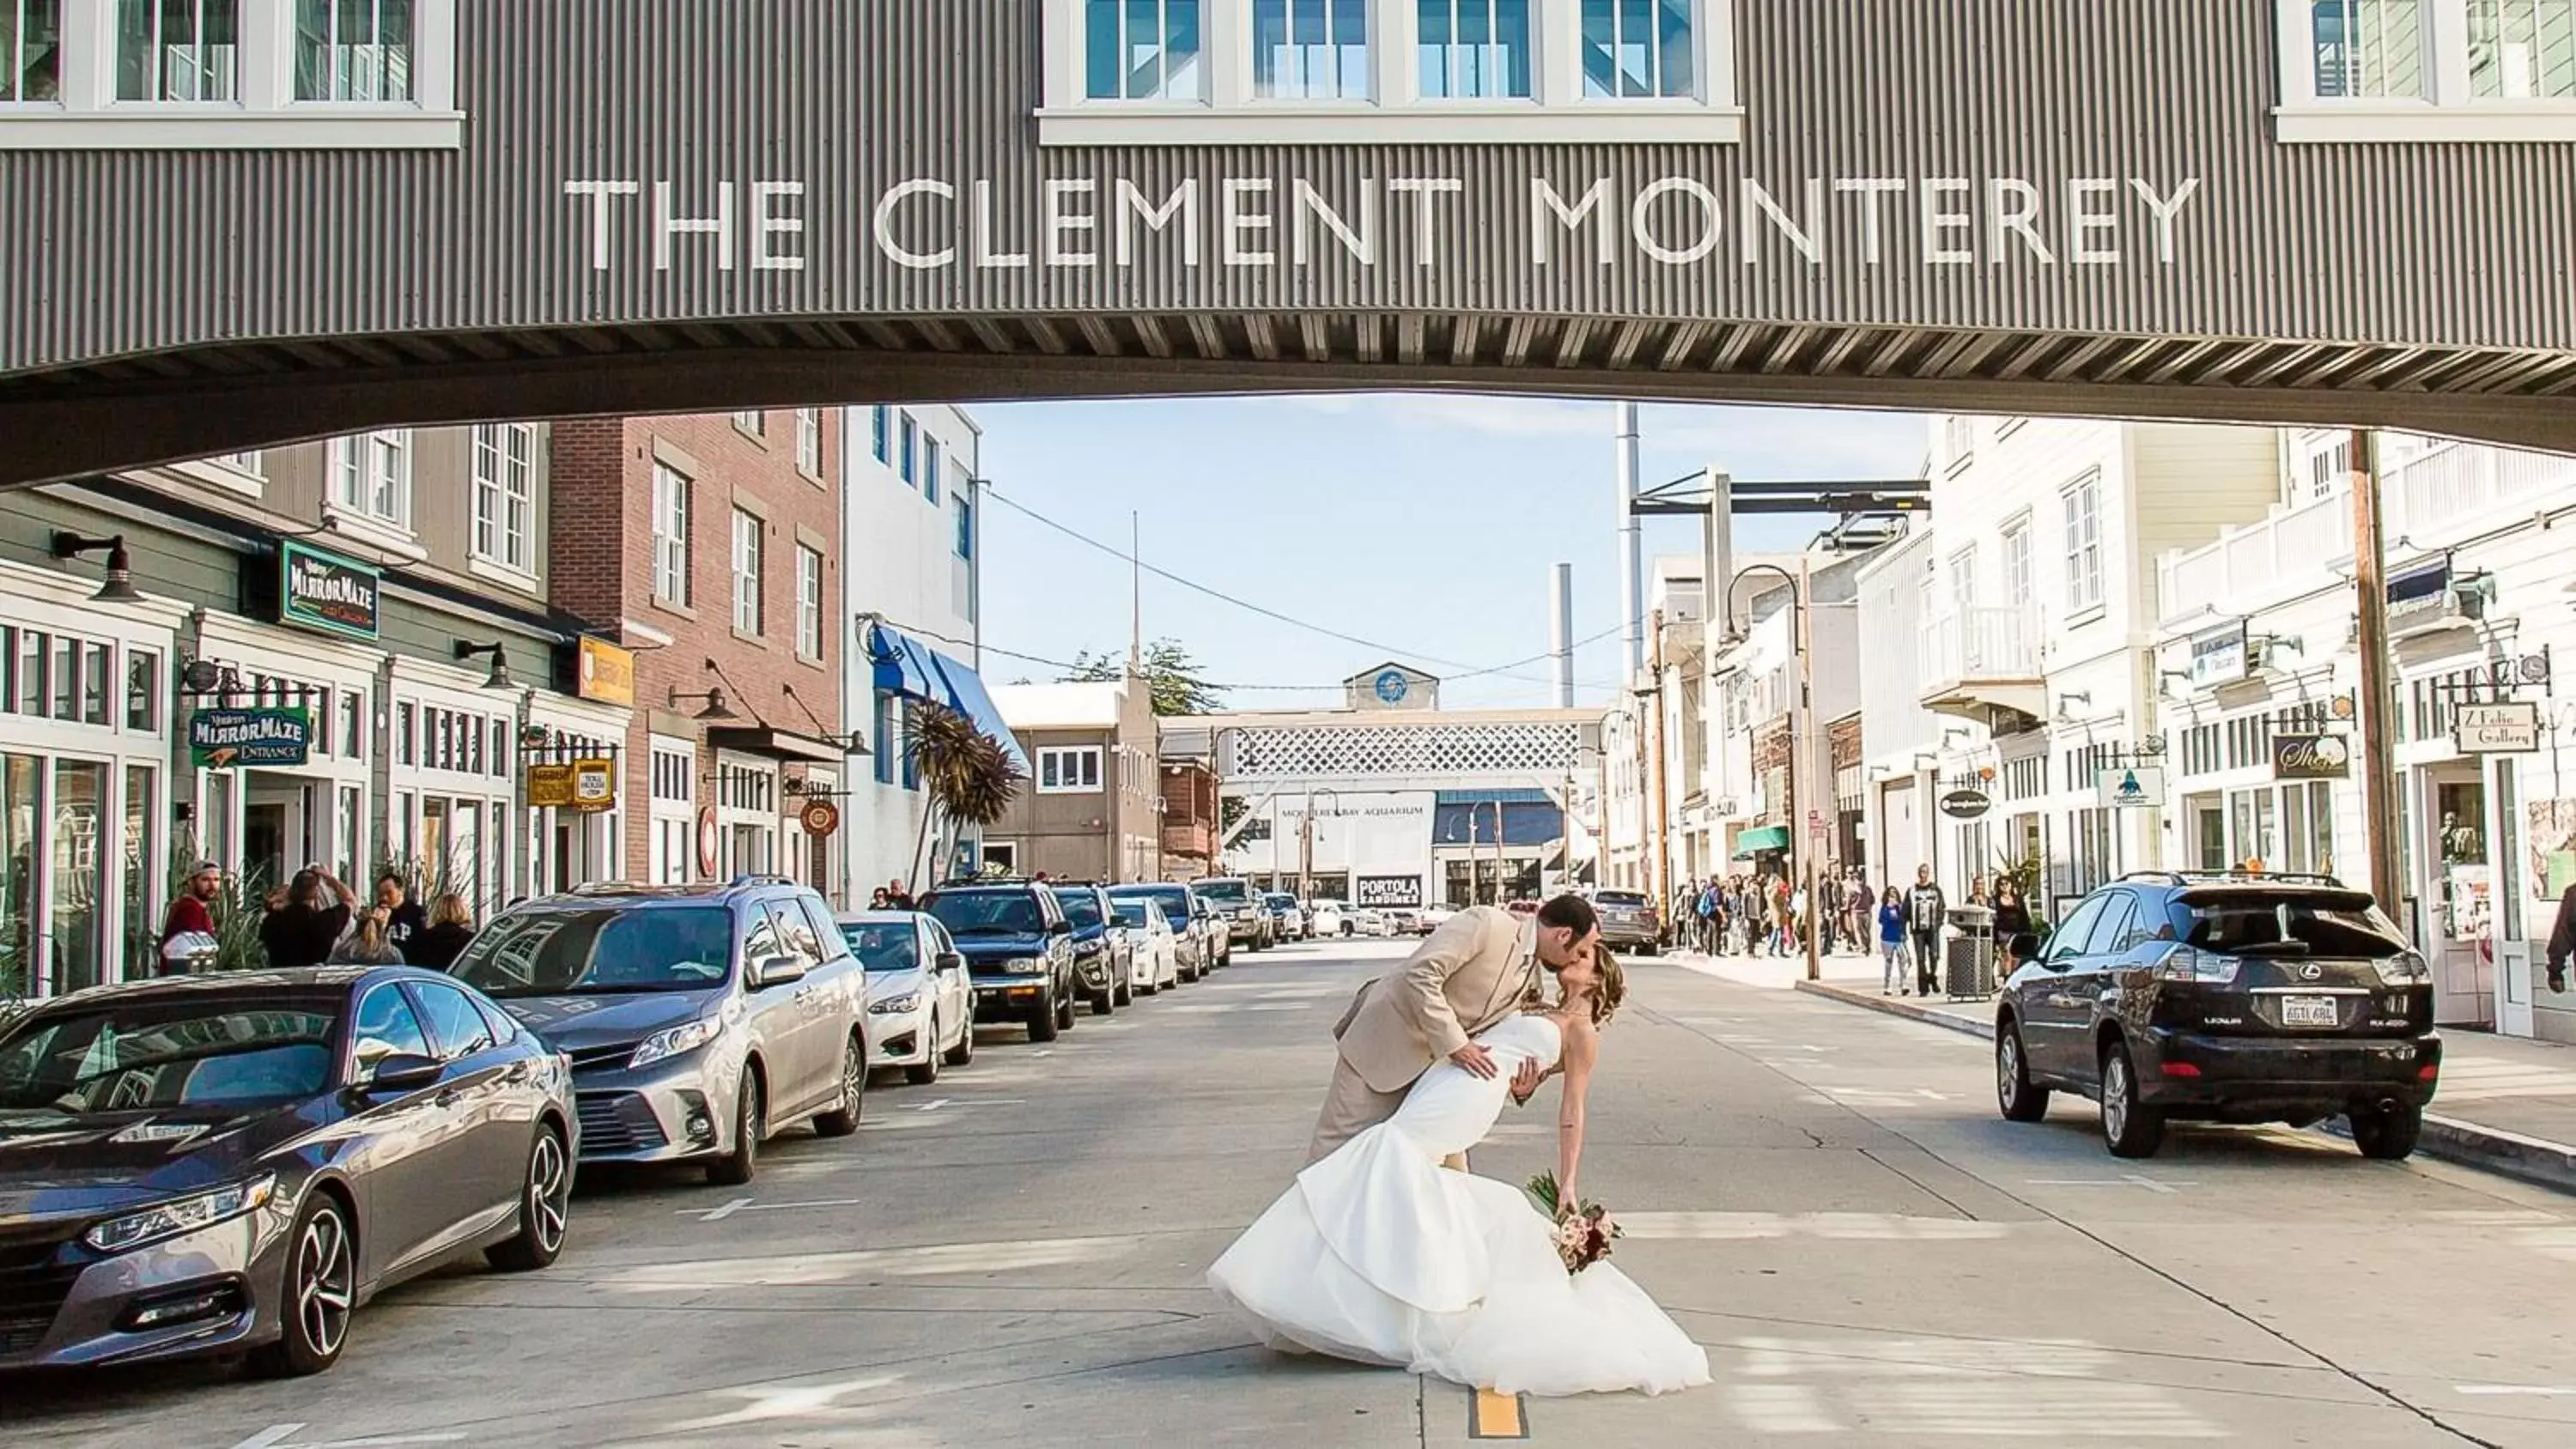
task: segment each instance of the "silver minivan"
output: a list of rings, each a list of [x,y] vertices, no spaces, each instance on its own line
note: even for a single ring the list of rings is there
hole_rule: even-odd
[[[819,893],[776,877],[747,877],[728,885],[594,887],[513,907],[480,933],[450,968],[572,1061],[584,1162],[704,1162],[710,1182],[741,1185],[754,1177],[763,1138],[807,1120],[821,1136],[845,1136],[858,1128],[867,1073],[864,973]]]

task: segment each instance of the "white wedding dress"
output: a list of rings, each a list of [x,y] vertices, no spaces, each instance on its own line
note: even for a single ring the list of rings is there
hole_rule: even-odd
[[[1522,1189],[1438,1165],[1486,1138],[1508,1097],[1510,1081],[1523,1059],[1553,1065],[1561,1047],[1559,1026],[1546,1016],[1519,1014],[1479,1037],[1501,1070],[1482,1080],[1444,1061],[1422,1075],[1390,1122],[1369,1129],[1306,1170],[1213,1266],[1208,1277],[1218,1296],[1252,1321],[1274,1347],[1408,1369],[1468,1386],[1546,1396],[1625,1391],[1664,1393],[1710,1382],[1707,1354],[1611,1262],[1569,1277],[1554,1246],[1552,1224]]]

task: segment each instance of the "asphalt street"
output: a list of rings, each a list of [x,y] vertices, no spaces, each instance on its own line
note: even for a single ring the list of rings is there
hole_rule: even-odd
[[[1582,1445],[2306,1444],[2567,1449],[2576,1435],[2576,1200],[2437,1164],[2376,1165],[2323,1138],[2284,1130],[2182,1129],[2153,1163],[2119,1163],[2102,1152],[2089,1104],[2064,1102],[2037,1127],[1997,1119],[1985,1045],[1952,1032],[1645,961],[1607,1042],[1584,1184],[1630,1223],[1617,1258],[1712,1354],[1716,1383],[1679,1397],[1530,1401],[1521,1425],[1531,1442]],[[503,1278],[471,1264],[391,1293],[360,1318],[348,1356],[321,1379],[261,1384],[203,1368],[0,1385],[0,1442],[103,1449],[312,1449],[316,1446],[1464,1445],[1475,1396],[1409,1375],[1273,1356],[1213,1307],[1202,1271],[1294,1173],[1330,1066],[1329,1025],[1358,983],[1399,958],[1395,944],[1312,944],[1246,956],[1211,980],[1081,1025],[1051,1049],[988,1031],[979,1060],[930,1087],[879,1086],[854,1140],[781,1139],[750,1188],[707,1188],[693,1175],[592,1174],[576,1202],[573,1246],[551,1272]],[[1553,1092],[1506,1120],[1475,1169],[1514,1182],[1552,1163]],[[1508,1405],[1487,1405],[1486,1432],[1509,1429]]]

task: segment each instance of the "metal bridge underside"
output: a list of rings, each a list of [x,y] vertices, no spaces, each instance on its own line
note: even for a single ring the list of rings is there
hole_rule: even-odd
[[[0,484],[21,485],[389,426],[517,418],[722,411],[737,407],[1283,392],[1435,390],[2123,418],[2383,427],[2576,453],[2576,353],[2233,339],[1521,315],[1308,312],[773,318],[234,342],[0,377]]]

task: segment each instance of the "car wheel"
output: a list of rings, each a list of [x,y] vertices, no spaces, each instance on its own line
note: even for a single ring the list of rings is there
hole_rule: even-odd
[[[764,1093],[759,1073],[747,1064],[742,1074],[737,1103],[736,1141],[732,1152],[708,1165],[706,1175],[709,1182],[717,1185],[738,1186],[750,1183],[757,1173],[760,1144],[766,1120],[763,1104]]]
[[[2024,1043],[2016,1023],[2006,1022],[1998,1033],[1996,1041],[1996,1062],[1998,1103],[2001,1113],[2007,1120],[2024,1123],[2037,1122],[2045,1117],[2050,1101],[2050,1089],[2034,1085],[2029,1078]]]
[[[2139,1102],[2135,1070],[2125,1046],[2116,1042],[2106,1047],[2102,1064],[2101,1116],[2106,1143],[2113,1156],[2141,1159],[2154,1156],[2161,1146],[2165,1125],[2163,1111]]]
[[[1135,994],[1148,997],[1158,995],[1162,988],[1159,978],[1151,975],[1149,966],[1149,977],[1145,983],[1133,988]]]
[[[1127,969],[1118,976],[1115,992],[1115,1005],[1119,1007],[1132,1006],[1135,997],[1134,970],[1132,961]]]
[[[1029,1037],[1032,1042],[1041,1043],[1055,1041],[1060,1032],[1063,1013],[1059,1011],[1051,988],[1042,998],[1036,1011],[1028,1020]]]
[[[1087,1002],[1091,1014],[1098,1016],[1112,1015],[1116,1008],[1116,987],[1112,985],[1087,994]]]
[[[2423,1112],[2420,1107],[2400,1103],[2384,1108],[2355,1109],[2346,1116],[2356,1145],[2365,1158],[2384,1161],[2402,1161],[2412,1155],[2418,1145],[2423,1122]]]
[[[354,1311],[356,1278],[354,1240],[347,1210],[327,1192],[314,1192],[299,1215],[291,1235],[280,1296],[281,1337],[251,1354],[251,1368],[263,1377],[301,1377],[319,1373],[333,1366],[345,1347]]]
[[[1069,1031],[1076,1026],[1081,993],[1077,987],[1069,984],[1067,989],[1055,997],[1055,1011],[1057,1024],[1060,1030]]]
[[[518,1235],[486,1250],[486,1260],[493,1268],[506,1272],[530,1272],[548,1267],[558,1259],[566,1240],[573,1171],[561,1132],[550,1125],[541,1126],[531,1152],[521,1197]]]
[[[946,1052],[944,1059],[945,1065],[961,1067],[969,1065],[973,1060],[975,1048],[974,1023],[971,1011],[960,1032],[957,1045]]]
[[[935,1010],[931,1017],[922,1062],[904,1067],[906,1079],[911,1085],[926,1086],[934,1084],[939,1079],[942,1062],[937,1046],[941,1038],[940,1024]]]

